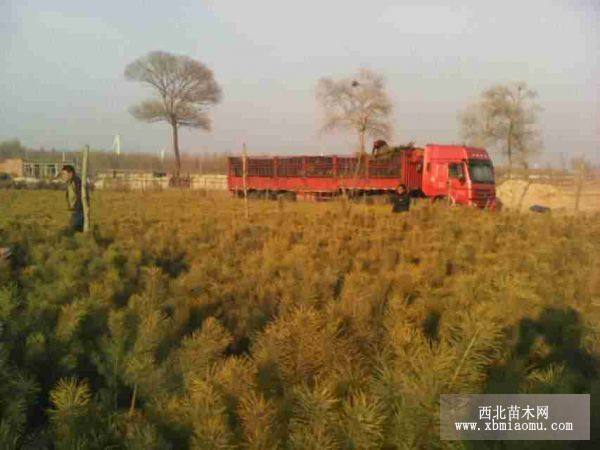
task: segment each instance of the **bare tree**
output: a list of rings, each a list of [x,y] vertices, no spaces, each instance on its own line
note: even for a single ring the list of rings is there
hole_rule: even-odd
[[[541,149],[542,145],[537,127],[537,114],[541,108],[535,103],[536,92],[528,88],[524,82],[516,82],[505,85],[496,85],[484,91],[479,101],[469,106],[461,116],[462,135],[467,144],[485,146],[498,151],[505,155],[507,159],[509,176],[512,170],[513,163],[517,162],[526,168],[530,157]]]
[[[358,134],[360,153],[364,155],[367,135],[377,138],[388,138],[392,128],[391,123],[392,105],[385,89],[385,82],[382,76],[367,69],[361,69],[356,76],[337,80],[326,78],[320,79],[317,85],[316,96],[318,101],[324,109],[325,115],[322,131],[327,132],[339,129],[355,130]]]
[[[221,89],[215,80],[212,71],[202,63],[185,56],[175,55],[160,51],[153,51],[129,64],[125,70],[126,80],[142,82],[154,89],[156,97],[142,102],[131,108],[132,115],[142,121],[151,122],[166,121],[171,125],[173,133],[173,146],[176,162],[176,178],[180,176],[181,162],[178,139],[178,128],[182,126],[210,130],[210,120],[207,113],[209,107],[219,102],[222,94]]]

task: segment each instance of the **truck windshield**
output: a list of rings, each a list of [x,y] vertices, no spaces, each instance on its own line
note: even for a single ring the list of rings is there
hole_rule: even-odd
[[[473,183],[479,183],[494,184],[494,177],[492,165],[490,161],[482,160],[469,160],[468,165],[470,178]]]

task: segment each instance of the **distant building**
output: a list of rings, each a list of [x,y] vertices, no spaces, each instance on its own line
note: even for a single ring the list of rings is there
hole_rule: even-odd
[[[8,173],[11,177],[16,178],[54,179],[58,176],[63,165],[69,164],[75,166],[76,166],[76,161],[33,161],[20,158],[12,158],[0,162],[0,173]]]
[[[11,159],[7,159],[3,161],[0,161],[0,173],[6,173],[13,177],[23,177],[23,160],[19,158],[15,158]]]

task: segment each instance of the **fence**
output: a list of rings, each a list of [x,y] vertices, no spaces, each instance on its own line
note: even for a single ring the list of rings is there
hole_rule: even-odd
[[[399,178],[402,167],[402,156],[396,156],[379,160],[366,157],[361,157],[360,163],[358,157],[334,156],[303,156],[299,157],[286,157],[268,158],[254,157],[248,158],[247,177],[283,177],[328,178],[338,177],[343,178],[364,177],[373,178]],[[235,177],[242,177],[242,158],[236,157],[230,157],[230,174]]]
[[[94,185],[96,189],[103,190],[117,190],[126,191],[130,190],[151,191],[165,190],[171,187],[170,178],[166,173],[111,171],[97,174]],[[192,175],[185,177],[186,181],[185,186],[191,189],[218,190],[227,190],[227,175],[221,175],[207,174],[205,175]]]

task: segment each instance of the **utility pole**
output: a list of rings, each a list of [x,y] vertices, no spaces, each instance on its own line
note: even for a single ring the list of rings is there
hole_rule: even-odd
[[[248,201],[247,190],[247,151],[246,144],[244,141],[243,146],[242,164],[243,180],[244,199],[245,211],[245,218],[248,219],[249,217]]]
[[[120,135],[118,134],[116,134],[113,141],[113,149],[118,157],[120,155],[121,149]]]
[[[89,145],[86,145],[83,151],[82,164],[81,196],[82,203],[83,207],[84,223],[83,228],[84,233],[89,232],[90,226],[89,194],[88,189],[88,176],[89,154]]]
[[[165,148],[163,147],[160,151],[160,157],[161,171],[165,171],[164,163],[165,155]]]
[[[120,161],[121,145],[121,141],[120,136],[121,135],[117,134],[114,137],[113,144],[112,148],[116,156],[115,163],[116,169],[120,169]]]

